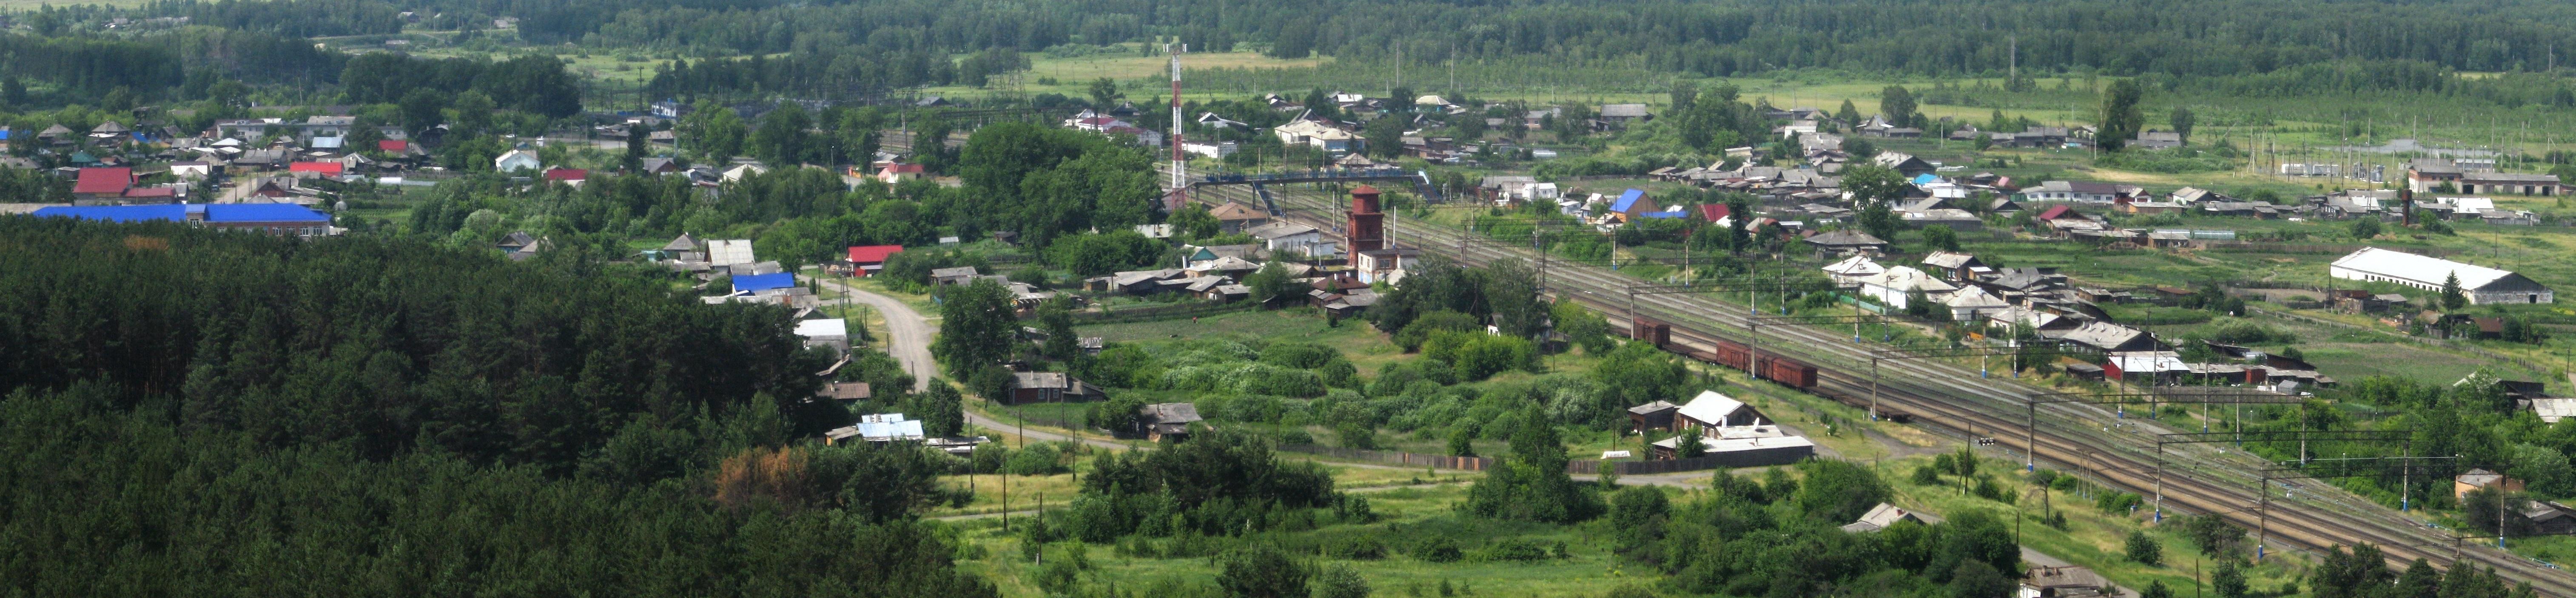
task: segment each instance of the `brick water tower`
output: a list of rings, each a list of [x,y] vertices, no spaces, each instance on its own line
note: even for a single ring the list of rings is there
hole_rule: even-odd
[[[1380,191],[1364,184],[1351,191],[1352,200],[1348,215],[1347,234],[1351,252],[1385,249],[1383,223],[1384,216],[1379,209]]]

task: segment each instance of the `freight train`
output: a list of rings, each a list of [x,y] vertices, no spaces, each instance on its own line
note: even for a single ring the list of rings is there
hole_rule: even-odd
[[[1712,351],[1672,342],[1671,325],[1646,318],[1637,318],[1631,323],[1635,338],[1649,342],[1660,349],[1693,359],[1751,373],[1757,378],[1767,379],[1789,387],[1813,391],[1817,381],[1817,367],[1767,351],[1757,352],[1744,344],[1718,339]]]

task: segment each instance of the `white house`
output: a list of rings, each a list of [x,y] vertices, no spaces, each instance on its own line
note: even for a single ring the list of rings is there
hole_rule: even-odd
[[[1276,254],[1283,252],[1294,252],[1319,257],[1329,257],[1337,253],[1333,245],[1323,240],[1321,232],[1314,227],[1290,222],[1280,221],[1248,229],[1244,233],[1264,242],[1265,248]]]
[[[2012,308],[2010,303],[1988,292],[1981,287],[1971,286],[1952,293],[1939,301],[1949,310],[1952,320],[1962,322],[1974,322],[1990,315],[2004,312]]]
[[[495,159],[494,166],[495,170],[501,172],[513,172],[521,170],[537,171],[542,169],[541,161],[535,153],[527,150],[513,150],[503,154]]]
[[[1704,390],[1676,412],[1676,426],[1686,430],[1755,425],[1762,420],[1762,415],[1745,403],[1720,393]]]
[[[1920,290],[1925,296],[1936,300],[1958,289],[1937,277],[1908,266],[1896,266],[1876,275],[1862,277],[1859,281],[1861,294],[1892,308],[1901,309],[1907,308],[1909,294]]]
[[[1863,255],[1853,255],[1839,262],[1821,268],[1841,286],[1853,286],[1858,284],[1861,279],[1885,273],[1885,268]]]
[[[1235,154],[1239,149],[1239,143],[1230,141],[1220,142],[1210,142],[1185,139],[1182,144],[1182,151],[1212,158],[1223,158]]]
[[[1274,134],[1285,144],[1307,144],[1332,153],[1360,151],[1364,143],[1356,133],[1309,119],[1299,119],[1273,129]]]
[[[845,352],[849,349],[848,331],[845,320],[839,318],[805,319],[796,323],[796,334],[803,338],[805,347],[828,347]]]
[[[2456,276],[2458,285],[2471,304],[2521,304],[2554,303],[2554,293],[2550,288],[2517,273],[2438,258],[2372,247],[2366,247],[2330,263],[2329,273],[2332,278],[2391,283],[2432,291],[2440,291],[2448,279]]]

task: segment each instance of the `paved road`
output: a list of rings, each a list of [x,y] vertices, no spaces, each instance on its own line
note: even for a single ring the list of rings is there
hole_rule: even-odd
[[[923,315],[901,301],[891,297],[850,287],[832,279],[824,279],[821,284],[846,295],[842,303],[857,302],[872,307],[885,317],[889,334],[885,350],[901,364],[915,379],[914,392],[925,391],[937,370],[929,349],[932,337],[936,330]]]

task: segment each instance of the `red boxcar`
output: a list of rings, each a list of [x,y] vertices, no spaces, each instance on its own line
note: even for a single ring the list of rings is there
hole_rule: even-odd
[[[1670,341],[1670,325],[1643,318],[1635,318],[1632,322],[1632,330],[1635,338],[1647,341],[1660,348],[1668,346]]]
[[[1816,384],[1816,368],[1790,359],[1769,359],[1769,378],[1781,384],[1797,388],[1809,388]]]

